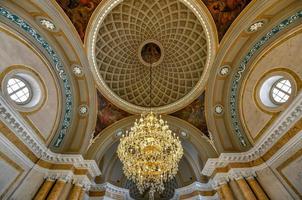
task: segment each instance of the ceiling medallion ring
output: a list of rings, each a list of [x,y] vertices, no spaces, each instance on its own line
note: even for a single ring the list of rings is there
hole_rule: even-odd
[[[138,57],[141,63],[146,66],[150,67],[151,64],[153,68],[154,67],[157,66],[162,63],[164,56],[164,49],[160,42],[159,42],[156,40],[152,39],[148,39],[142,43],[138,49]]]
[[[214,60],[214,55],[216,51],[217,43],[217,38],[213,26],[211,22],[208,14],[201,5],[196,5],[192,2],[188,0],[179,0],[179,2],[183,3],[195,16],[202,27],[205,35],[206,49],[206,58],[203,70],[199,80],[193,88],[184,96],[172,103],[157,107],[153,107],[154,112],[159,113],[171,113],[176,111],[182,108],[190,103],[200,95],[204,88],[207,80],[209,76],[210,67]],[[111,90],[103,79],[101,74],[99,73],[98,68],[96,57],[96,45],[98,33],[103,22],[112,9],[113,9],[120,3],[124,1],[118,0],[113,1],[108,0],[101,5],[103,6],[99,8],[96,15],[91,24],[86,43],[87,43],[88,47],[87,48],[88,52],[90,65],[95,73],[94,74],[98,87],[102,94],[107,98],[114,104],[122,109],[134,114],[140,113],[148,111],[148,108],[144,107],[145,106],[136,105],[125,100],[118,96],[115,92]]]

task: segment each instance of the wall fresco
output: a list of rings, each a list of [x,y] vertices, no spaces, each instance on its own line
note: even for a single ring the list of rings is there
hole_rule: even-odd
[[[98,92],[97,91],[98,101],[98,107],[97,118],[97,122],[95,130],[94,136],[97,136],[101,131],[115,122],[126,117],[130,116],[130,114],[118,108],[111,103],[104,97]]]
[[[208,8],[211,13],[216,24],[219,40],[221,40],[228,29],[232,23],[241,12],[251,1],[252,0],[202,0]]]
[[[172,114],[171,115],[179,118],[184,120],[188,122],[200,130],[205,134],[208,135],[208,131],[205,116],[205,103],[204,98],[205,100],[204,93],[203,94],[189,105],[183,109]]]
[[[58,5],[59,4],[70,19],[74,25],[82,40],[84,40],[85,33],[87,25],[91,16],[93,12],[101,1],[102,0],[57,0]]]
[[[252,0],[202,0],[208,8],[212,15],[216,24],[219,37],[220,41],[232,23],[235,19],[240,13]],[[82,40],[84,40],[85,33],[88,22],[93,12],[101,1],[102,0],[57,0],[58,4],[60,5],[67,15],[71,20],[76,28]]]

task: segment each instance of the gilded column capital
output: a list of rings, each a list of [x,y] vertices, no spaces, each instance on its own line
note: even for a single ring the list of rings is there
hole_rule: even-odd
[[[52,181],[52,182],[56,181],[57,177],[54,175],[47,175],[43,177],[45,178],[44,179],[48,181]]]
[[[72,182],[75,185],[77,185],[81,187],[85,190],[87,191],[87,189],[88,191],[91,185],[91,181],[86,177],[88,176],[74,176]]]
[[[218,178],[214,178],[216,179],[212,180],[212,184],[211,182],[213,188],[218,188],[222,185],[227,184],[227,183],[229,180],[230,179],[226,176],[222,176]]]
[[[54,180],[59,180],[63,182],[70,182],[72,180],[73,176],[74,175],[70,172],[51,172],[47,174],[46,177]]]

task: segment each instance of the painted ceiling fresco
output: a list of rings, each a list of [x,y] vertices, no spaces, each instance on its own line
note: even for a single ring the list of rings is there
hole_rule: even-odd
[[[210,11],[216,24],[219,40],[221,40],[228,29],[232,23],[235,19],[241,12],[251,1],[252,0],[202,0],[208,8]]]
[[[96,136],[104,129],[115,122],[125,117],[130,116],[130,114],[118,108],[111,103],[104,97],[98,92],[97,91],[98,100],[98,104],[97,121],[95,130],[94,137]]]
[[[219,37],[220,41],[224,35],[229,27],[235,19],[251,0],[202,0],[210,11],[216,24]],[[76,28],[82,40],[84,40],[85,32],[88,22],[93,12],[98,5],[102,0],[56,0],[65,12],[72,22]]]
[[[204,96],[204,92],[203,94],[189,105],[183,109],[172,114],[171,115],[182,119],[190,123],[200,130],[205,134],[208,135],[207,124],[206,125],[205,112],[205,107],[204,102],[205,104]]]
[[[56,0],[57,2],[61,7],[70,19],[74,25],[80,36],[82,40],[84,40],[85,32],[88,22],[93,12],[101,1],[102,0]]]
[[[232,23],[235,19],[240,13],[248,4],[252,0],[202,0],[208,8],[212,15],[217,27],[219,39],[220,41]],[[57,0],[58,4],[60,5],[67,15],[71,20],[79,34],[82,40],[84,40],[86,28],[89,20],[93,12],[98,5],[102,0]],[[130,114],[118,108],[111,103],[107,100],[98,92],[98,116],[97,123],[95,131],[95,136],[99,133],[105,128],[117,121],[121,119],[130,115]],[[204,111],[204,93],[201,96],[188,106],[172,115],[180,118],[187,121],[199,129],[204,133],[208,135]]]

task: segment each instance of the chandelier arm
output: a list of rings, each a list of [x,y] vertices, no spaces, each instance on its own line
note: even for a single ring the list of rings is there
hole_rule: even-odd
[[[149,71],[150,77],[150,105],[149,103],[150,112],[152,112],[152,61],[150,56],[150,73]]]

